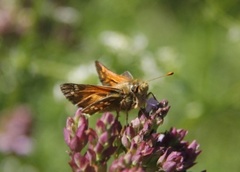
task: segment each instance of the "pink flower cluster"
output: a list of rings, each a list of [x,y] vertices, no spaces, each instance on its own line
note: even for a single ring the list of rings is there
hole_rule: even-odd
[[[138,117],[131,121],[129,125],[123,126],[111,113],[104,113],[101,118],[97,122],[95,128],[90,128],[87,117],[78,109],[74,117],[69,117],[64,131],[65,140],[70,149],[69,153],[70,159],[69,163],[73,171],[78,172],[85,171],[96,172],[100,171],[121,172],[123,171],[128,172],[163,171],[167,172],[186,171],[195,164],[195,160],[200,153],[199,145],[195,140],[190,143],[183,140],[187,132],[187,130],[172,128],[168,131],[158,133],[157,130],[159,126],[163,123],[163,120],[170,108],[166,100],[159,102],[152,98],[150,98],[145,109],[140,109]]]

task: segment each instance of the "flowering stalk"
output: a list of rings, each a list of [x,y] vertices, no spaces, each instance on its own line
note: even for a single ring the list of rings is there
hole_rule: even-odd
[[[132,120],[128,125],[123,127],[119,121],[110,113],[104,113],[101,118],[97,121],[95,129],[88,127],[88,120],[85,114],[81,113],[81,109],[78,109],[74,117],[69,117],[64,131],[65,140],[70,149],[69,154],[71,159],[69,163],[73,171],[77,172],[84,171],[100,172],[104,171],[117,172],[123,171],[130,172],[167,171],[165,172],[186,171],[195,164],[195,160],[200,153],[199,145],[195,140],[190,143],[183,140],[187,132],[187,130],[172,128],[168,131],[160,133],[157,132],[158,127],[163,123],[163,119],[167,114],[170,108],[166,100],[159,102],[153,98],[150,98],[145,109],[140,109],[138,117]]]

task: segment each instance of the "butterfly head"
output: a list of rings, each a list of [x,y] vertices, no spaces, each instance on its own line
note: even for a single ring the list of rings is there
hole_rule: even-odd
[[[148,83],[143,81],[135,80],[131,86],[131,91],[136,94],[143,94],[143,95],[147,94],[148,90]]]
[[[140,107],[145,104],[146,98],[147,98],[148,90],[149,87],[147,82],[136,80],[134,80],[130,87],[131,91],[137,98],[138,103],[138,107]]]

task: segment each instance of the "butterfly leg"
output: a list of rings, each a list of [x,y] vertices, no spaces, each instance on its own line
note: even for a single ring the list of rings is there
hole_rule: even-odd
[[[126,124],[128,124],[128,111],[126,111]]]
[[[118,120],[119,116],[119,111],[116,111],[117,117],[116,115],[116,120]]]
[[[147,95],[148,98],[151,94],[155,100],[157,100],[155,96],[152,92],[149,92]]]

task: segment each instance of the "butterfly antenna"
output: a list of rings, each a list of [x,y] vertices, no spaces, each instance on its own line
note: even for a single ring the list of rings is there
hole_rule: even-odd
[[[169,72],[166,74],[161,76],[148,80],[148,82],[161,78],[173,75],[175,73],[173,72]]]

